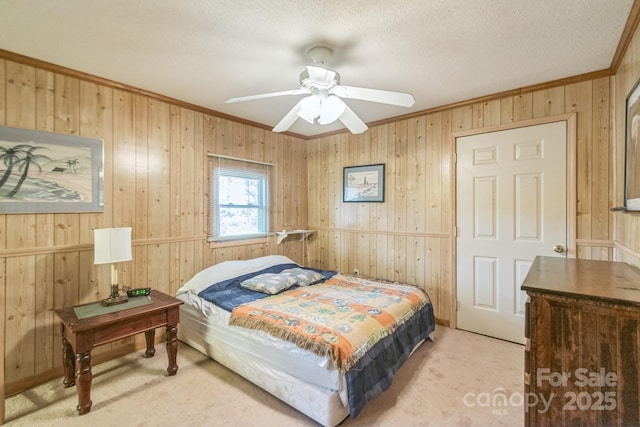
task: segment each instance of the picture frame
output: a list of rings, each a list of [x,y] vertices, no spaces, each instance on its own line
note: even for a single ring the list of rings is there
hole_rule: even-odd
[[[103,193],[103,141],[98,139],[10,127],[0,126],[0,214],[10,213],[49,213],[104,212]]]
[[[384,202],[385,186],[385,164],[371,164],[373,165],[354,166],[344,167],[343,174],[343,202]]]
[[[625,150],[624,203],[624,209],[628,211],[640,211],[640,79],[631,90],[626,99],[625,130]]]

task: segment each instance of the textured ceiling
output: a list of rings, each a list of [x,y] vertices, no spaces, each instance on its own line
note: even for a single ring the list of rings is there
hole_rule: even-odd
[[[184,0],[0,0],[0,48],[119,82],[272,127],[292,108],[301,96],[271,98],[226,105],[228,98],[297,88],[299,75],[309,61],[307,49],[321,42],[334,48],[334,54],[325,65],[341,73],[342,84],[412,93],[417,101],[411,109],[353,100],[346,103],[367,123],[517,88],[609,68],[634,0],[315,0]],[[289,131],[310,136],[342,129],[340,122],[322,126],[298,120]]]

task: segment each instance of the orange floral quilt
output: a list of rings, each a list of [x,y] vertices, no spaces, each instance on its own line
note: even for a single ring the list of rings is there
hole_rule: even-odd
[[[411,285],[373,281],[337,274],[325,282],[315,285],[297,288],[264,299],[241,305],[233,309],[229,324],[264,331],[278,338],[292,342],[298,346],[322,356],[326,356],[342,371],[348,371],[359,358],[379,340],[392,333],[399,326],[430,302],[428,295],[423,289]]]

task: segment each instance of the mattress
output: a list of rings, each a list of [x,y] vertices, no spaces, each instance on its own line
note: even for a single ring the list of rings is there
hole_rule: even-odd
[[[325,426],[335,426],[349,415],[349,408],[345,378],[326,357],[322,357],[288,342],[273,337],[261,331],[229,326],[228,321],[230,313],[191,293],[178,293],[177,298],[185,302],[180,307],[180,323],[178,329],[178,338],[191,346],[207,355],[295,408]]]
[[[199,296],[207,294],[215,283],[215,300],[220,294],[230,295],[234,302],[237,297],[237,284],[227,288],[227,283],[236,283],[239,277],[250,276],[259,272],[293,263],[289,258],[279,255],[271,255],[250,260],[226,261],[209,267],[199,272],[178,290],[176,297],[185,302],[180,307],[180,324],[178,328],[178,338],[222,364],[323,425],[334,426],[350,415],[355,417],[368,400],[386,389],[390,383],[394,373],[418,346],[434,326],[433,319],[424,319],[434,314],[430,304],[419,312],[425,316],[415,316],[415,321],[405,323],[400,329],[407,327],[398,337],[389,335],[368,351],[379,356],[368,356],[367,369],[357,368],[341,373],[330,359],[259,330],[228,325],[231,312]],[[224,306],[227,301],[217,301]]]

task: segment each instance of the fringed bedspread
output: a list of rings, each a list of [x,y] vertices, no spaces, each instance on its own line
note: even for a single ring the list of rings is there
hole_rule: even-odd
[[[430,302],[427,293],[420,288],[409,285],[385,283],[365,280],[338,274],[323,283],[291,290],[271,297],[241,305],[233,309],[229,324],[254,329],[262,330],[278,338],[290,341],[301,347],[322,356],[326,356],[343,372],[347,371],[370,349],[379,341],[391,334]]]

